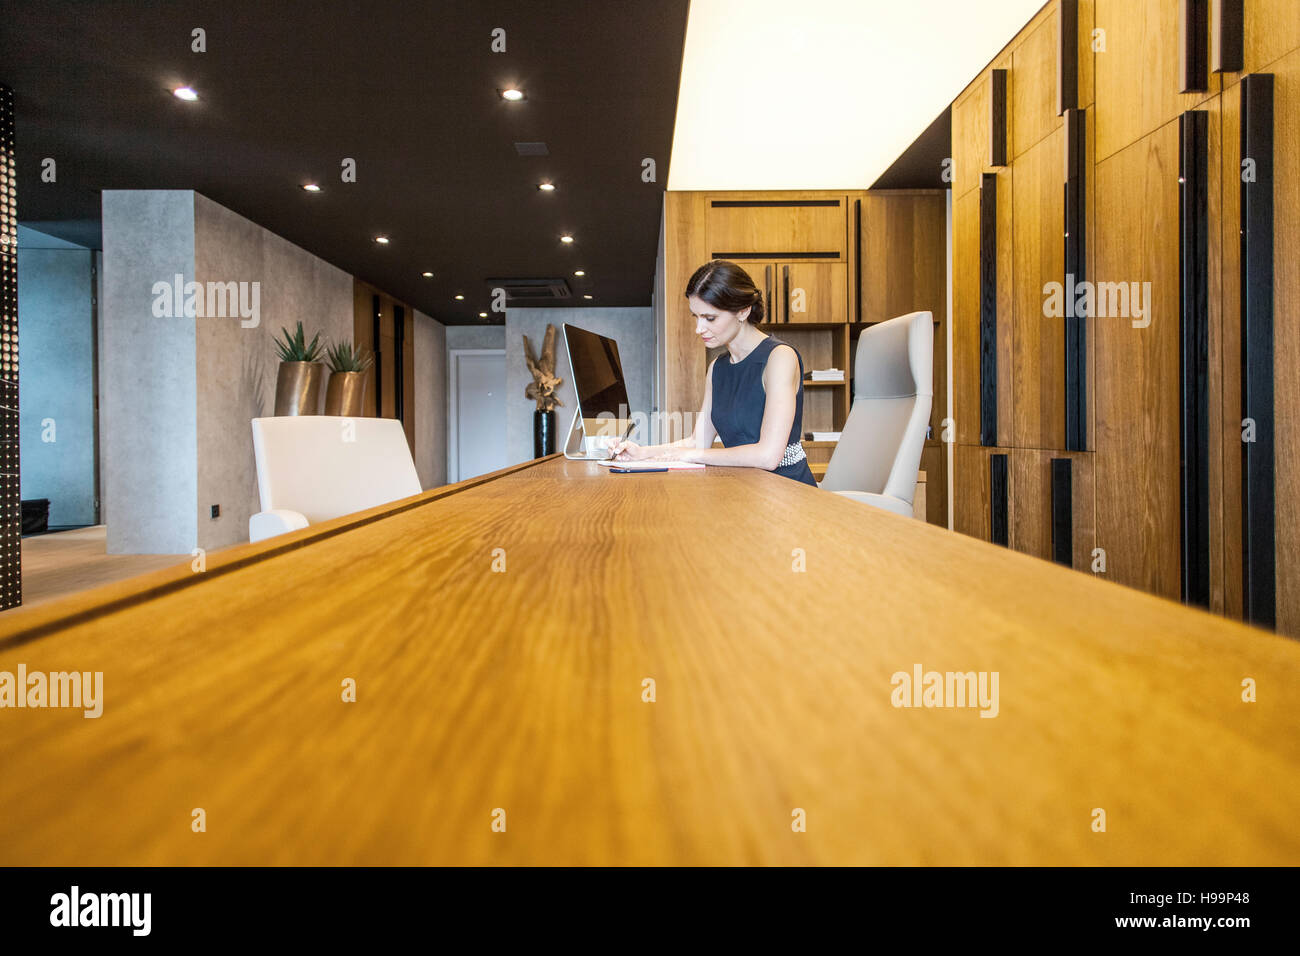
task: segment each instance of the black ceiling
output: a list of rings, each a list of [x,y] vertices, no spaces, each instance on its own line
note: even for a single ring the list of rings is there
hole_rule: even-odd
[[[489,309],[488,277],[567,277],[575,295],[560,305],[643,306],[650,302],[663,189],[667,183],[688,0],[539,2],[384,0],[371,2],[232,0],[170,3],[46,1],[4,5],[0,20],[0,81],[16,92],[19,215],[24,223],[97,220],[103,188],[192,188],[448,324],[477,324]],[[518,156],[515,142],[546,142],[550,156]],[[526,102],[504,103],[496,91],[514,84],[527,92]],[[168,91],[185,83],[199,91],[199,102],[183,103]],[[357,183],[339,182],[344,157],[357,160]],[[43,158],[57,159],[57,183],[40,182]],[[191,30],[206,30],[206,53],[191,52]],[[656,160],[657,183],[642,182],[643,158]],[[492,30],[505,29],[506,53],[492,53]],[[299,188],[307,180],[323,185],[315,196]],[[535,189],[542,179],[558,184],[553,194]],[[391,237],[387,247],[372,242],[377,233]],[[577,239],[569,246],[558,240],[566,231]]]
[[[952,147],[951,138],[951,108],[949,105],[880,177],[872,186],[873,189],[941,189],[950,188]]]

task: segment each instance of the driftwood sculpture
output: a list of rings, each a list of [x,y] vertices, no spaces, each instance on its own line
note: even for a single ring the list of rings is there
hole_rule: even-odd
[[[527,336],[523,336],[526,364],[533,377],[533,382],[526,386],[525,396],[536,401],[538,411],[549,412],[562,403],[555,392],[563,381],[555,375],[556,331],[554,325],[548,323],[546,330],[540,358],[534,356],[532,346]]]

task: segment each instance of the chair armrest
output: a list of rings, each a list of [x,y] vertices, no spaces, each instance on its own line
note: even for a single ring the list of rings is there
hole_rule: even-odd
[[[913,508],[912,504],[901,499],[888,495],[854,491],[835,491],[834,493],[853,500],[909,518],[913,518]]]
[[[271,537],[307,527],[309,523],[303,514],[287,509],[274,509],[252,515],[249,520],[249,533],[251,542],[256,542]]]

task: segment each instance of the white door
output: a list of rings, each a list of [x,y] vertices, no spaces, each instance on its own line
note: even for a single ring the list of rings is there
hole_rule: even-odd
[[[506,362],[504,350],[456,350],[450,354],[451,414],[451,432],[449,450],[449,481],[454,482],[494,471],[506,466],[505,403]]]

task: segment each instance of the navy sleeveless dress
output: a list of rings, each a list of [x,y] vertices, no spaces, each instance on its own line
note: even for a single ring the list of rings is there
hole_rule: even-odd
[[[762,377],[772,349],[785,343],[769,335],[742,360],[733,364],[729,353],[722,354],[713,365],[711,417],[714,426],[725,447],[758,443],[760,437],[766,398]],[[801,435],[803,396],[803,362],[795,349],[801,375],[794,417],[783,464],[773,469],[774,473],[817,487],[800,443]]]

